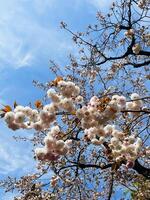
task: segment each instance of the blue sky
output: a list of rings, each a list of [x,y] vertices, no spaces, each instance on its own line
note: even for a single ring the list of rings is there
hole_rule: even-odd
[[[113,0],[34,0],[0,0],[0,104],[11,104],[15,100],[21,104],[26,105],[29,101],[33,101],[39,98],[43,95],[40,90],[33,87],[32,80],[38,80],[41,82],[45,82],[51,78],[51,74],[48,68],[50,59],[54,60],[63,67],[68,61],[68,56],[70,52],[76,54],[76,49],[73,45],[70,35],[63,30],[60,29],[60,21],[65,21],[73,31],[81,31],[85,29],[89,23],[95,22],[95,15],[98,8],[105,12],[109,7],[112,1]],[[36,164],[33,162],[31,148],[29,144],[20,143],[15,142],[12,138],[13,135],[26,135],[30,136],[31,132],[27,132],[21,131],[13,132],[7,128],[5,124],[1,120],[0,125],[0,177],[5,177],[9,175],[19,175],[33,169]],[[2,191],[0,196],[2,200],[7,200],[12,199],[12,194],[4,194]]]

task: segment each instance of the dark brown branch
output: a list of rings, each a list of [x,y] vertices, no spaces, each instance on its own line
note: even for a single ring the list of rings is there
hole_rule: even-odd
[[[111,176],[110,185],[108,197],[108,200],[111,200],[112,192],[113,194],[113,188],[114,178],[114,174],[115,173],[111,172]]]
[[[131,65],[135,68],[138,68],[143,66],[148,65],[150,64],[150,60],[146,60],[148,61],[138,63],[134,63],[130,62],[124,64],[124,66]]]
[[[150,179],[150,169],[145,167],[140,164],[138,160],[135,160],[135,164],[133,168],[135,170],[140,174],[142,174],[145,178]]]
[[[150,169],[148,168],[143,167],[138,161],[139,160],[135,160],[135,164],[133,168],[136,172],[144,176],[145,178],[150,179]],[[73,162],[74,163],[80,168],[82,169],[89,168],[94,168],[103,170],[109,168],[111,168],[114,163],[110,163],[106,165],[103,166],[103,167],[99,165],[93,164],[85,164]]]
[[[140,55],[150,56],[150,51],[146,51],[142,50],[139,52],[139,56]]]
[[[124,113],[129,112],[135,112],[137,113],[140,112],[138,113],[142,112],[148,114],[150,114],[150,110],[146,109],[148,110],[124,110],[120,112]]]
[[[102,166],[94,164],[85,164],[79,163],[77,164],[81,169],[90,168],[102,169],[106,169],[111,167],[112,165],[112,163],[110,163],[102,167]]]

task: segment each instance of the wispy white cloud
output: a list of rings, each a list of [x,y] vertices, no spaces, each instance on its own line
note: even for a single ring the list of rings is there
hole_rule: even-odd
[[[33,57],[32,54],[31,50],[29,51],[24,51],[23,53],[23,48],[24,44],[22,40],[22,39],[16,37],[15,35],[7,34],[7,32],[4,32],[3,36],[1,33],[0,36],[1,40],[2,40],[0,44],[0,54],[1,66],[3,62],[4,63],[10,65],[11,65],[15,68],[17,68],[30,65]],[[2,67],[6,67],[5,65]]]
[[[4,1],[0,0],[1,4],[0,11],[0,61],[1,59],[0,68],[4,67],[7,65],[17,68],[29,66],[32,66],[40,57],[44,56],[44,58],[48,60],[48,58],[53,57],[58,59],[69,52],[73,50],[71,42],[67,40],[66,36],[63,35],[61,31],[58,33],[58,24],[52,25],[53,19],[57,10],[58,17],[62,11],[62,9],[64,13],[66,9],[75,9],[76,11],[80,10],[83,6],[89,8],[89,4],[90,5],[97,9],[110,7],[112,0],[74,0],[60,0],[41,0],[10,0]],[[62,53],[59,53],[60,48]],[[62,46],[66,47],[62,49]]]
[[[53,7],[56,2],[56,0],[32,0],[32,3],[31,1],[31,0],[28,0],[30,4],[31,2],[33,5],[34,8],[38,14],[42,14],[45,13],[46,10],[53,8]]]
[[[27,66],[31,65],[32,60],[33,56],[31,52],[27,52],[23,57],[19,59],[18,57],[17,67],[20,67],[18,68]]]
[[[87,2],[88,3],[92,5],[97,9],[101,9],[104,8],[102,9],[106,8],[105,9],[109,8],[113,1],[114,0],[86,0]]]
[[[14,140],[12,137],[11,131],[9,131],[1,125],[0,136],[0,175],[7,175],[11,173],[15,173],[18,171],[24,173],[28,171],[33,170],[35,163],[33,159],[32,158],[31,146],[28,145],[30,144],[21,144],[15,141]]]
[[[0,174],[6,175],[13,172],[13,173],[17,171],[18,170],[23,172],[27,172],[28,170],[33,168],[33,165],[29,152],[24,152],[21,147],[21,149],[18,147],[14,145],[12,141],[9,141],[10,143],[3,145],[1,145],[0,150],[0,164],[1,162],[0,169]],[[19,151],[20,149],[20,153]],[[27,164],[28,162],[28,166]]]
[[[48,22],[49,19],[44,17],[44,14],[52,11],[53,6],[59,3],[57,0],[32,0],[34,1],[26,0],[21,1],[17,0],[7,0],[9,1],[4,1],[0,9],[0,21],[1,19],[0,28],[0,53],[1,67],[5,67],[6,64],[15,68],[25,67],[26,66],[30,66],[39,59],[39,55],[47,57],[53,54],[54,58],[56,54],[59,60],[59,56],[58,52],[60,48],[62,51],[61,53],[62,54],[67,51],[68,44],[67,46],[68,41],[64,37],[63,43],[66,42],[65,48],[62,50],[61,47],[62,40],[62,36],[60,32],[54,27],[50,25],[51,21]],[[10,11],[8,14],[8,9]]]

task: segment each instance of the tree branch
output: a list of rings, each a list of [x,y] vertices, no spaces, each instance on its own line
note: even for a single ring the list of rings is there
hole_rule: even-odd
[[[141,165],[137,159],[135,160],[135,164],[133,168],[135,170],[140,174],[144,176],[145,178],[150,179],[150,169],[145,167]]]

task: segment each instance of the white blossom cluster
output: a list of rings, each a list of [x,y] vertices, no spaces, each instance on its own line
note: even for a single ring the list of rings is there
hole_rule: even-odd
[[[118,162],[119,161],[121,161],[125,159],[127,162],[126,166],[129,167],[133,167],[135,161],[141,148],[142,144],[142,140],[139,138],[137,138],[135,134],[129,135],[128,135],[125,133],[116,129],[114,125],[111,125],[109,124],[105,126],[93,127],[84,130],[86,136],[94,145],[98,145],[103,144],[103,142],[107,140],[107,141],[110,140],[109,146],[112,152],[113,159]]]
[[[112,135],[109,146],[111,148],[113,157],[116,161],[122,161],[124,158],[127,162],[126,166],[128,167],[132,167],[134,166],[134,162],[136,159],[139,153],[142,146],[142,140],[134,135],[135,134],[130,135],[126,135],[124,132],[116,130],[113,126],[112,129],[109,125],[109,128],[106,128],[107,126],[105,128],[105,129],[109,129],[109,132],[111,132],[111,137]]]
[[[12,129],[13,130],[20,129],[18,128],[23,128],[27,129],[28,128],[32,128],[31,123],[28,122],[35,122],[39,120],[40,120],[39,114],[37,110],[35,109],[31,109],[30,107],[26,106],[27,107],[21,106],[20,105],[18,106],[14,109],[14,111],[7,112],[5,115],[5,120],[8,125],[8,127]]]
[[[140,101],[140,97],[137,93],[133,93],[131,96],[131,101],[127,102],[125,96],[113,95],[112,98],[107,105],[104,111],[102,112],[99,111],[99,102],[100,104],[99,98],[95,96],[91,98],[90,102],[89,102],[88,106],[85,106],[78,110],[77,111],[77,115],[78,117],[81,121],[81,125],[84,130],[85,136],[84,134],[85,140],[90,141],[95,145],[100,145],[104,143],[105,141],[109,141],[110,139],[110,149],[111,147],[113,157],[116,161],[121,160],[125,158],[127,161],[127,165],[125,166],[129,167],[133,166],[136,159],[138,155],[140,149],[142,145],[142,141],[141,139],[131,135],[131,136],[127,135],[124,133],[115,129],[115,126],[111,125],[108,124],[107,123],[113,119],[117,117],[117,113],[125,109],[132,111],[137,111],[141,110],[143,103],[141,99]],[[130,112],[133,114],[135,113],[134,112]],[[104,126],[106,124],[107,124],[108,125]]]
[[[86,106],[84,106],[80,109],[78,109],[76,114],[79,119],[81,119],[81,124],[82,128],[88,128],[96,126],[103,124],[107,124],[105,123],[115,118],[116,118],[118,112],[125,108],[126,102],[126,98],[123,96],[114,95],[111,100],[107,105],[104,111],[102,112],[100,112],[99,108],[101,103],[99,98],[97,96],[93,96],[90,100],[89,104]]]
[[[125,32],[125,36],[130,39],[132,39],[132,38],[134,34],[134,30],[132,29],[130,29]]]
[[[79,96],[80,90],[78,86],[71,82],[61,81],[58,84],[59,95],[54,89],[49,89],[47,92],[47,96],[52,99],[52,103],[46,105],[39,111],[35,109],[33,109],[27,106],[26,107],[18,105],[14,110],[15,111],[7,112],[5,115],[5,120],[8,125],[8,127],[14,130],[21,128],[27,129],[31,129],[32,128],[38,131],[44,130],[50,127],[50,126],[56,119],[56,112],[59,110],[65,110],[70,112],[74,112],[75,110],[75,103],[77,103],[82,102],[83,98],[83,97]]]
[[[150,33],[146,34],[142,34],[144,35],[142,36],[145,41],[147,46],[150,46]]]
[[[72,82],[60,81],[59,82],[57,87],[58,91],[57,93],[54,89],[50,89],[47,91],[47,95],[52,101],[51,103],[44,106],[43,107],[43,108],[39,110],[33,109],[27,106],[26,107],[22,106],[16,106],[16,108],[12,111],[6,113],[4,118],[9,128],[13,129],[11,130],[16,130],[21,128],[26,129],[35,129],[36,131],[40,131],[48,129],[56,120],[56,112],[60,110],[64,110],[70,112],[70,113],[75,112],[75,103],[79,103],[83,101],[83,97],[79,95],[81,89]],[[66,145],[71,143],[70,139],[65,142],[62,140],[58,140],[57,137],[58,133],[60,132],[59,127],[55,126],[56,127],[53,127],[44,140],[45,146],[44,148],[40,148],[36,149],[36,155],[39,160],[53,160],[58,159],[59,155],[63,155],[67,153],[69,147],[70,146]]]
[[[134,54],[139,54],[139,53],[141,49],[141,48],[140,44],[135,44],[134,46],[133,44],[132,50]]]
[[[114,95],[110,98],[99,98],[96,96],[92,97],[87,105],[82,106],[82,108],[78,108],[77,104],[83,102],[83,98],[80,94],[80,88],[70,81],[66,81],[60,80],[57,85],[56,89],[48,89],[47,94],[48,98],[50,98],[52,102],[46,105],[39,109],[33,109],[29,107],[18,106],[12,111],[6,113],[4,118],[9,128],[15,130],[20,128],[29,129],[33,128],[37,131],[43,131],[49,129],[52,124],[53,126],[48,133],[44,140],[44,148],[37,148],[35,151],[36,157],[40,160],[57,160],[61,155],[65,155],[69,150],[71,142],[68,138],[65,142],[60,135],[62,133],[59,127],[53,125],[56,120],[56,118],[58,111],[66,111],[76,116],[80,121],[81,127],[84,131],[84,139],[85,139],[96,145],[100,145],[107,141],[112,151],[113,157],[116,161],[125,157],[127,161],[127,165],[129,166],[134,163],[142,144],[141,139],[134,136],[128,135],[120,131],[116,130],[114,126],[109,124],[109,122],[117,118],[118,114],[122,111],[127,110],[133,115],[135,115],[143,108],[143,103],[138,94],[134,93],[131,96],[131,101],[127,102],[125,96]]]
[[[144,9],[146,5],[147,6],[149,4],[149,0],[139,0],[138,3],[138,7],[142,9]]]
[[[142,110],[143,106],[143,102],[144,101],[140,100],[140,96],[136,93],[133,93],[131,96],[131,100],[133,101],[129,102],[126,102],[126,109],[132,111],[137,111]],[[140,114],[137,112],[132,112],[130,113],[129,111],[130,114],[135,115]]]
[[[26,107],[18,105],[14,110],[15,111],[7,112],[5,115],[5,120],[8,125],[9,128],[13,130],[19,129],[20,128],[27,129],[31,129],[33,128],[38,131],[44,130],[50,126],[50,123],[54,122],[56,118],[54,110],[55,112],[57,109],[55,105],[55,104],[52,103],[49,105],[44,106],[43,110],[39,111],[35,109],[33,109],[27,106]],[[49,112],[46,110],[49,109]]]
[[[56,104],[59,109],[65,110],[69,112],[74,112],[75,110],[75,103],[79,103],[83,101],[83,96],[82,98],[79,94],[80,92],[80,88],[73,83],[74,82],[68,81],[69,82],[63,81],[59,81],[57,87],[60,93],[59,95],[54,89],[49,89],[47,92],[48,97]]]
[[[37,159],[42,160],[56,160],[58,159],[60,155],[65,155],[68,151],[72,142],[72,140],[66,140],[65,143],[62,139],[56,139],[59,138],[60,130],[61,129],[57,126],[53,126],[44,139],[44,142],[45,146],[41,148],[37,148],[36,147],[35,152]]]

